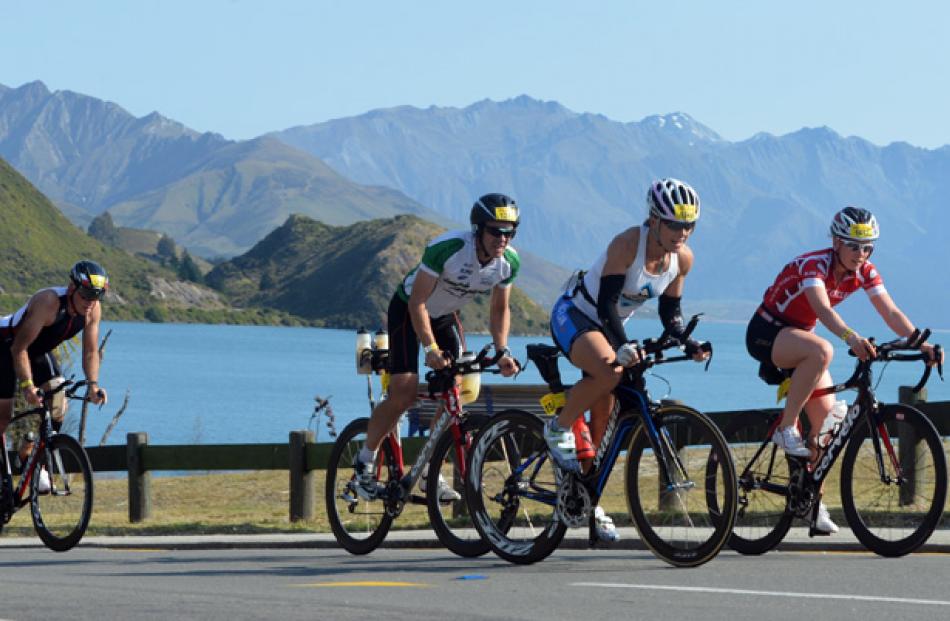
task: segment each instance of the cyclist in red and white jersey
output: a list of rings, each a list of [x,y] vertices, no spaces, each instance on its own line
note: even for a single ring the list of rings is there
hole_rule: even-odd
[[[833,354],[833,345],[812,331],[819,320],[832,334],[837,334],[862,361],[876,354],[873,344],[849,327],[833,308],[855,291],[863,289],[886,324],[901,338],[914,333],[914,326],[890,297],[876,268],[869,260],[879,235],[879,224],[869,210],[849,206],[835,214],[830,228],[832,247],[801,255],[786,265],[766,292],[762,303],[749,323],[745,342],[750,355],[761,363],[760,376],[769,383],[780,383],[786,375],[791,377],[781,422],[772,439],[790,455],[815,459],[817,455],[817,434],[834,404],[834,395],[827,395],[809,400],[810,395],[817,387],[832,385],[829,367]],[[806,444],[795,425],[798,413],[804,408],[811,424]],[[817,528],[830,532],[838,531],[822,503]],[[921,347],[934,364],[934,347],[925,342]]]

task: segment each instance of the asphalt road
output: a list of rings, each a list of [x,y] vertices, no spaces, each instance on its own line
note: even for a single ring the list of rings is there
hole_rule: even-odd
[[[533,566],[512,566],[496,558],[460,559],[438,549],[382,549],[362,558],[327,549],[233,549],[175,550],[81,547],[61,555],[38,548],[0,548],[0,619],[224,619],[380,619],[521,619],[551,621],[557,619],[792,619],[950,619],[950,554],[920,554],[900,559],[883,559],[867,553],[776,552],[760,557],[742,557],[727,551],[700,569],[672,569],[645,552],[629,550],[564,550]]]

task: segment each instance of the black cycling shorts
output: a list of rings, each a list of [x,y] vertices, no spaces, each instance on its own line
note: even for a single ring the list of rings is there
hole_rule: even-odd
[[[391,300],[387,315],[390,346],[387,369],[392,374],[410,373],[419,374],[419,355],[420,347],[418,338],[411,321],[407,304],[396,293]],[[464,334],[456,312],[446,315],[430,319],[430,324],[438,346],[444,351],[449,353],[454,359],[458,359],[464,349]]]
[[[759,377],[769,385],[779,385],[785,378],[790,376],[793,369],[779,369],[772,360],[772,351],[776,337],[781,330],[787,326],[774,319],[769,321],[757,312],[752,317],[747,327],[746,340],[747,350],[752,357],[760,362]]]
[[[0,341],[0,399],[12,399],[17,392],[17,379],[14,368],[12,355],[8,343]],[[33,383],[37,386],[41,386],[54,377],[61,375],[61,370],[55,356],[51,352],[31,356],[30,360]]]

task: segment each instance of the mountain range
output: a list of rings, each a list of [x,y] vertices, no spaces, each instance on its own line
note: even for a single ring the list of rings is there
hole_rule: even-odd
[[[700,224],[690,241],[698,258],[687,282],[685,304],[715,303],[725,317],[744,319],[785,262],[803,252],[828,245],[827,230],[832,213],[850,203],[866,207],[878,214],[884,233],[873,258],[883,274],[890,292],[916,322],[945,327],[950,277],[934,268],[948,259],[942,238],[940,213],[950,185],[950,146],[928,151],[902,142],[880,147],[857,137],[842,137],[829,128],[808,128],[782,136],[762,134],[734,143],[682,112],[625,123],[523,96],[503,102],[481,101],[465,108],[399,107],[282,131],[248,141],[229,141],[216,134],[200,134],[155,113],[137,119],[116,105],[66,91],[51,93],[39,82],[13,89],[0,86],[0,152],[77,221],[109,208],[119,225],[165,230],[194,253],[232,255],[247,249],[297,212],[334,225],[410,212],[443,225],[465,221],[473,199],[486,191],[503,191],[516,197],[524,218],[515,243],[524,256],[525,285],[531,297],[548,304],[568,268],[589,266],[617,232],[644,219],[646,187],[654,177],[675,176],[692,183],[704,200]],[[547,282],[528,288],[532,253],[560,266],[536,262]]]

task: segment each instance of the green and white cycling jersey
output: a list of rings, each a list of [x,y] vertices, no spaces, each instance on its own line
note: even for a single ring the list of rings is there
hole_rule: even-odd
[[[511,245],[506,248],[502,257],[494,258],[483,267],[477,259],[474,233],[470,231],[450,231],[432,240],[425,250],[420,264],[407,274],[397,290],[397,295],[407,303],[412,291],[412,286],[419,269],[437,277],[436,286],[426,302],[426,309],[431,317],[439,317],[457,311],[477,294],[487,292],[496,286],[509,287],[516,277],[520,266],[520,260],[517,252]]]

